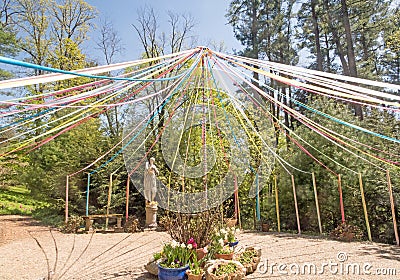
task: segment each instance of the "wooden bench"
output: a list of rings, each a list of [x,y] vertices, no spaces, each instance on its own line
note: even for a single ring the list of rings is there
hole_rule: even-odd
[[[88,231],[92,229],[93,223],[95,219],[101,218],[105,218],[107,219],[106,224],[106,226],[108,226],[108,222],[107,224],[109,218],[116,218],[117,222],[117,226],[114,228],[115,232],[123,232],[122,224],[122,220],[123,214],[98,214],[100,215],[95,215],[83,216],[83,218],[85,222],[85,231]]]

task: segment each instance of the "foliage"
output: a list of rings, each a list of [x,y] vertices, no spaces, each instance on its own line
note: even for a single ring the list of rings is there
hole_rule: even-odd
[[[215,275],[220,276],[228,276],[235,273],[238,269],[237,265],[235,263],[231,262],[226,262],[228,263],[222,263],[217,266],[213,272]]]
[[[227,242],[231,243],[236,241],[236,236],[235,236],[237,231],[235,227],[232,227],[224,229],[227,233],[226,234],[226,238]]]
[[[80,228],[83,224],[84,221],[82,217],[73,215],[71,216],[70,216],[66,224],[65,223],[61,230],[65,233],[77,233]]]
[[[345,223],[342,223],[330,233],[330,236],[335,239],[342,241],[350,241],[361,240],[363,236],[361,229],[356,226],[351,225],[344,222]]]
[[[211,242],[209,246],[208,245],[208,250],[211,256],[215,254],[229,254],[233,252],[233,251],[232,247],[226,245],[227,242],[231,242],[235,241],[235,232],[236,232],[234,228],[230,228],[226,229],[224,228],[219,229],[221,230],[215,229],[211,239]]]
[[[174,240],[172,242],[164,244],[161,254],[163,259],[160,263],[161,266],[168,268],[176,268],[183,267],[189,264],[189,262],[193,257],[195,255],[195,251],[191,243],[180,243]],[[153,258],[159,257],[161,256],[157,255]]]
[[[124,232],[131,233],[139,232],[140,230],[139,220],[135,217],[130,216],[128,219],[128,220],[124,225]]]
[[[196,275],[204,274],[202,273],[204,272],[203,269],[201,267],[200,263],[201,263],[204,261],[202,260],[199,262],[197,258],[197,254],[196,256],[195,254],[191,262],[190,263],[189,269],[191,274]]]
[[[258,257],[257,251],[253,250],[246,250],[242,253],[240,255],[238,259],[239,262],[244,265],[253,263],[253,259],[257,257]]]
[[[0,214],[4,215],[7,214],[30,215],[36,211],[39,207],[47,205],[44,201],[36,199],[31,195],[31,191],[22,186],[12,186],[5,188],[0,188]]]

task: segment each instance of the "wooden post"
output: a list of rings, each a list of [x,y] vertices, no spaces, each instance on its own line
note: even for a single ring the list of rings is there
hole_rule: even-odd
[[[66,179],[66,188],[65,205],[65,223],[69,222],[68,221],[68,218],[69,214],[68,214],[69,198],[69,177],[67,174]]]
[[[234,195],[234,213],[235,219],[239,220],[238,219],[238,206],[237,195],[237,191],[235,188]]]
[[[261,217],[260,210],[260,200],[259,191],[260,193],[259,186],[259,176],[257,172],[256,174],[256,215],[257,221],[260,221]]]
[[[297,200],[296,190],[295,185],[294,177],[295,176],[291,175],[292,184],[294,200],[296,215],[297,224],[298,230],[298,234],[301,234],[301,229],[299,215]]]
[[[90,176],[91,176],[89,172],[88,174],[87,183],[87,187],[86,202],[86,216],[90,215],[89,214],[88,207],[89,209],[89,197],[90,181]]]
[[[322,227],[320,213],[318,197],[317,189],[316,185],[316,181],[314,172],[312,172],[312,178],[314,191],[315,201],[316,209],[317,213],[318,223],[320,234],[322,234]]]
[[[341,181],[341,176],[342,175],[338,174],[338,188],[339,192],[340,206],[341,215],[342,223],[345,223],[344,205],[343,200],[342,188]]]
[[[396,214],[395,212],[394,199],[393,195],[391,182],[389,170],[386,171],[388,185],[390,198],[391,207],[393,224],[394,228],[394,232],[396,241],[396,243],[398,246],[400,245],[398,232],[397,227]]]
[[[128,176],[126,186],[126,222],[128,222],[129,216],[129,194],[130,180],[130,176],[128,173]]]
[[[365,220],[366,224],[367,232],[369,241],[372,241],[372,239],[370,227],[368,216],[367,208],[365,199],[363,186],[362,177],[361,173],[359,173],[359,178],[360,190],[363,207]]]
[[[242,226],[241,223],[240,206],[238,190],[237,179],[236,175],[234,175],[235,192],[237,200],[237,209],[238,221],[239,227],[241,230]]]
[[[279,206],[278,189],[277,181],[277,177],[275,174],[274,178],[275,192],[275,198],[276,210],[277,222],[278,232],[280,232],[280,221]]]
[[[108,216],[109,214],[109,210],[111,202],[112,186],[112,179],[113,173],[111,173],[110,176],[109,183],[108,198],[106,212],[106,224],[105,226],[107,230],[108,228],[108,224],[109,220]]]

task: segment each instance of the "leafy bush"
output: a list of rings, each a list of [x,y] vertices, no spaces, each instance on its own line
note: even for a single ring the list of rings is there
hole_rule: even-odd
[[[65,233],[77,233],[79,229],[83,224],[84,221],[82,217],[78,216],[72,216],[68,219],[67,223],[65,223],[61,230]]]
[[[135,217],[128,217],[128,221],[125,223],[124,227],[124,231],[128,233],[133,233],[138,232],[142,229],[140,229],[139,220]]]
[[[337,240],[351,242],[349,241],[361,240],[363,236],[363,234],[360,228],[356,226],[350,225],[344,222],[343,222],[336,228],[330,234],[331,237]]]

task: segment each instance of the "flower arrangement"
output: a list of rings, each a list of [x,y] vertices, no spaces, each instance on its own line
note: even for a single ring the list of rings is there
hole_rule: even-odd
[[[189,264],[189,261],[195,256],[194,245],[197,246],[194,241],[189,240],[187,244],[178,242],[174,240],[172,242],[164,244],[163,249],[160,253],[155,253],[153,256],[155,260],[162,259],[159,265],[165,268],[176,268],[183,267]]]

